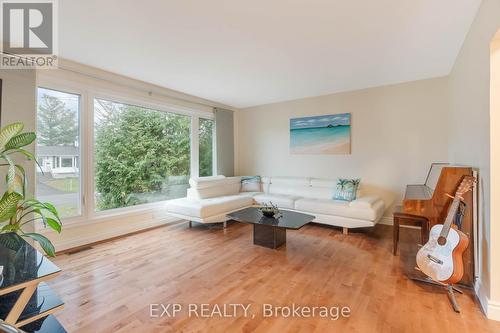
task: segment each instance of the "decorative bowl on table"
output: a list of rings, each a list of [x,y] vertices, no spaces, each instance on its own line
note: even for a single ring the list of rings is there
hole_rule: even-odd
[[[271,217],[270,218],[274,217],[275,213],[275,211],[274,210],[262,209],[261,210],[262,214],[267,217]]]
[[[264,203],[259,209],[262,214],[267,217],[272,218],[273,218],[280,213],[278,207],[271,202],[268,204]]]

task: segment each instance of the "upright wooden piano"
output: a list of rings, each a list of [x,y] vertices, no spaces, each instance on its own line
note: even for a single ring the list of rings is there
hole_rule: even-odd
[[[436,224],[443,224],[452,200],[447,194],[454,195],[463,177],[467,175],[473,176],[477,176],[477,172],[472,167],[456,166],[444,163],[433,163],[428,173],[425,184],[419,185],[407,185],[402,208],[404,213],[411,215],[422,216],[428,219],[430,223],[430,228]],[[467,206],[463,217],[461,230],[468,235],[470,243],[463,256],[464,264],[464,275],[460,283],[469,286],[473,286],[475,274],[475,240],[476,226],[475,193],[476,189],[472,190],[464,196],[464,200]]]

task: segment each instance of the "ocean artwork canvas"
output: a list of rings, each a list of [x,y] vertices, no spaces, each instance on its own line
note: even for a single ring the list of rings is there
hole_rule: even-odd
[[[344,113],[342,114],[316,116],[310,117],[294,118],[290,119],[290,152],[293,154],[350,154],[351,150],[351,113]]]

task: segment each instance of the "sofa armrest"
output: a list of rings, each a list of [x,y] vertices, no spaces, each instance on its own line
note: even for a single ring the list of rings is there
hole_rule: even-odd
[[[382,200],[379,196],[373,195],[366,195],[368,196],[363,196],[358,198],[354,200],[349,203],[349,206],[355,208],[371,208],[375,205],[380,201],[384,202]]]

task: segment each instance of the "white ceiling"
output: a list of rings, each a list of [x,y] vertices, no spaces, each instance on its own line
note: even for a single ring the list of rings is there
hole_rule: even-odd
[[[61,57],[239,108],[287,100],[447,75],[450,71],[481,1],[477,0],[227,0],[141,0],[61,0],[59,4],[59,52]]]

